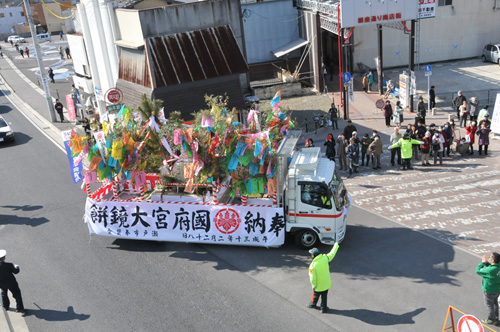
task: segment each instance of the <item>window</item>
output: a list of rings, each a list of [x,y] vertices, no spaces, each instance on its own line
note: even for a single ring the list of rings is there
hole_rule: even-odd
[[[9,14],[10,14],[10,17],[14,16],[13,15],[11,11]]]
[[[0,18],[3,18],[5,16],[4,13],[0,13]]]
[[[301,201],[306,204],[314,206],[325,209],[330,209],[332,208],[330,191],[328,189],[325,185],[316,184],[312,183],[313,184],[301,184]]]
[[[25,16],[24,12],[22,12],[20,13],[23,18]]]
[[[86,65],[82,65],[83,69],[84,75],[89,76],[89,74],[88,69]]]
[[[447,6],[452,5],[452,0],[438,0],[438,6]]]

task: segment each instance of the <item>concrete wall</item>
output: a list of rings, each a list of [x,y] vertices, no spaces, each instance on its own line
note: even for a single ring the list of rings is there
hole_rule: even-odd
[[[145,38],[143,34],[140,20],[139,11],[135,10],[125,9],[115,9],[116,17],[116,22],[117,26],[118,34],[122,40],[129,42],[136,43],[144,43]]]
[[[247,60],[249,64],[279,60],[272,53],[273,50],[294,40],[299,37],[299,31],[298,14],[297,9],[293,7],[291,0],[285,0],[283,1],[257,2],[242,5],[243,23],[247,56]],[[300,57],[300,50],[290,53],[290,57]]]
[[[420,21],[420,65],[432,62],[481,56],[484,45],[491,42],[500,43],[500,9],[493,11],[494,1],[478,0],[453,0],[453,6],[446,6],[436,7],[436,17],[432,19],[425,19]],[[384,57],[384,67],[401,66],[408,64],[409,52],[409,35],[400,30],[384,27],[383,31]],[[364,27],[356,27],[354,33],[354,63],[361,62],[373,68],[375,64],[373,58],[377,56],[377,42],[376,25]]]
[[[18,23],[27,23],[26,19],[24,15],[23,7],[10,7],[6,8],[0,8],[0,16],[4,15],[0,19],[0,33],[8,34],[12,33],[13,26]]]

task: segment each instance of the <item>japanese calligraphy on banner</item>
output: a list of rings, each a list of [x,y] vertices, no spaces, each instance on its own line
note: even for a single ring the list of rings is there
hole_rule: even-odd
[[[272,247],[280,246],[284,243],[285,221],[282,208],[241,206],[206,205],[168,204],[157,202],[131,202],[97,201],[87,198],[85,213],[85,220],[88,225],[90,233],[115,238],[180,242]]]

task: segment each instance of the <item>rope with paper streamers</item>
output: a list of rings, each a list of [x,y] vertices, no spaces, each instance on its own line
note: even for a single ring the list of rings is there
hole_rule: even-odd
[[[74,16],[74,14],[71,15],[66,17],[62,17],[56,14],[51,10],[50,9],[45,3],[44,0],[41,0],[43,5],[44,5],[49,12],[56,17],[61,19],[65,19],[70,18]]]

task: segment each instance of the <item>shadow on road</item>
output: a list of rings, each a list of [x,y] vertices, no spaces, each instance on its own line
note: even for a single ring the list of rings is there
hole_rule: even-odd
[[[84,314],[79,314],[75,313],[73,307],[71,306],[68,307],[67,311],[62,311],[47,309],[43,309],[35,303],[33,304],[40,309],[27,309],[23,316],[27,317],[30,316],[34,316],[39,319],[42,319],[48,321],[55,321],[86,320],[91,316]]]
[[[29,205],[17,206],[11,205],[7,205],[5,206],[1,206],[4,208],[9,208],[14,210],[15,211],[32,211],[40,209],[44,207],[40,205]]]
[[[388,278],[409,278],[416,283],[460,285],[456,277],[461,271],[451,270],[449,264],[454,260],[455,252],[453,246],[449,245],[418,232],[404,227],[378,228],[359,225],[348,225],[346,239],[342,244],[339,251],[331,266],[332,273],[342,273],[354,280],[376,280]],[[194,244],[121,240],[117,239],[112,243],[118,246],[112,249],[146,252],[163,252],[171,258],[214,264],[213,268],[217,270],[231,270],[245,272],[259,272],[276,268],[285,270],[289,272],[306,271],[311,259],[307,251],[297,248],[294,244],[292,239],[288,239],[281,248],[270,248]],[[321,252],[326,254],[332,246],[317,245]]]
[[[346,239],[342,245],[333,268],[334,272],[342,273],[350,276],[354,279],[371,279],[375,280],[390,277],[401,277],[413,279],[418,283],[460,285],[455,276],[462,271],[456,271],[449,268],[449,264],[454,260],[455,252],[454,247],[413,230],[401,227],[391,228],[380,228],[357,225],[348,226]],[[447,236],[451,236],[452,232],[448,232]]]
[[[25,225],[34,227],[39,226],[49,221],[47,218],[41,217],[35,218],[23,217],[12,215],[8,215],[0,214],[0,225],[8,225],[6,224],[15,225]]]
[[[391,326],[401,324],[413,324],[416,322],[412,319],[418,315],[422,312],[426,310],[425,308],[418,308],[413,311],[406,313],[398,315],[384,312],[365,309],[340,310],[334,309],[330,309],[329,312],[338,315],[355,318],[366,323],[371,325],[386,326]]]

